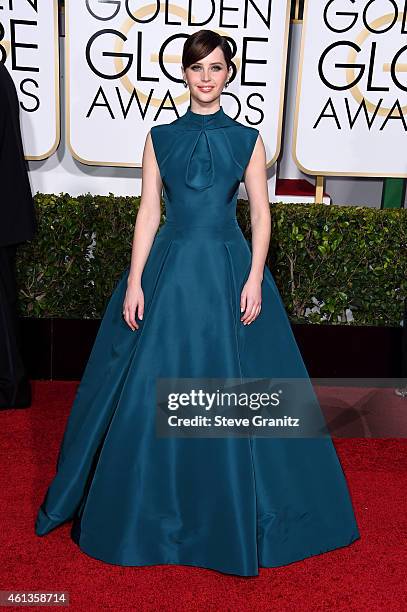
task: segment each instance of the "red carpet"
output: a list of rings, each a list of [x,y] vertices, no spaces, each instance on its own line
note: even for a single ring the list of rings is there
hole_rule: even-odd
[[[261,569],[258,577],[232,577],[213,570],[182,566],[122,567],[105,564],[82,553],[69,537],[70,523],[41,538],[34,534],[35,516],[55,467],[57,453],[77,383],[61,381],[34,381],[33,386],[33,404],[31,408],[0,411],[2,531],[0,590],[21,590],[68,591],[70,595],[70,610],[98,610],[102,609],[147,611],[163,610],[207,610],[322,611],[405,610],[407,597],[407,440],[333,439],[347,477],[362,538],[349,547],[336,550],[279,568]],[[34,606],[30,610],[41,610],[45,608]]]

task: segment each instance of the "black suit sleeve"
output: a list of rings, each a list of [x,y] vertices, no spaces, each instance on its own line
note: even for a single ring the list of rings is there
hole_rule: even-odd
[[[1,200],[0,207],[0,246],[20,243],[33,238],[37,228],[34,205],[28,174],[27,163],[25,159],[21,134],[20,115],[20,107],[17,92],[12,78],[5,66],[0,63],[0,196]]]

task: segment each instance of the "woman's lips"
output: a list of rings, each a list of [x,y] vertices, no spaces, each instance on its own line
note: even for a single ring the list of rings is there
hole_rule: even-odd
[[[208,92],[212,90],[214,88],[212,87],[202,87],[198,86],[198,90],[199,89],[204,92]]]

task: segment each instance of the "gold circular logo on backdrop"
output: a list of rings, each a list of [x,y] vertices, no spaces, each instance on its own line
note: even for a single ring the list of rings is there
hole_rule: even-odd
[[[131,81],[126,73],[119,79],[129,94],[136,92],[140,100],[146,103],[147,101],[154,106],[159,107],[164,99],[156,97],[147,98],[149,97],[135,85]],[[174,4],[168,4],[167,9],[168,13],[178,17],[186,23],[188,20],[188,14],[185,9]],[[150,15],[156,10],[156,5],[151,4],[140,8],[135,11],[134,16],[140,19]],[[136,24],[132,18],[128,17],[120,28],[121,33],[127,38],[131,30]],[[169,54],[164,57],[167,64],[181,64],[181,59],[180,55]],[[176,104],[181,104],[189,100],[189,95],[188,90],[173,98]],[[125,69],[122,57],[114,57],[114,65],[118,74]],[[123,54],[125,41],[120,38],[116,41],[113,52]],[[151,56],[151,62],[158,62],[158,55],[154,53]],[[233,60],[236,66],[237,71],[241,62],[236,56]],[[227,33],[216,29],[214,31],[222,35],[227,35]],[[161,6],[159,12],[165,12],[165,7]]]
[[[358,85],[355,85],[348,90],[354,98],[360,105],[365,100],[367,109],[371,112],[383,116],[387,116],[392,109],[381,106],[378,110],[376,104],[370,101],[367,97],[363,95]],[[389,23],[394,19],[394,15],[388,14],[377,18],[372,22],[369,25],[374,29]],[[363,44],[372,33],[368,30],[365,27],[356,38],[355,42],[361,48]],[[346,79],[349,84],[355,80],[356,76],[354,68],[347,68],[346,73]],[[358,52],[352,48],[348,57],[348,63],[356,63],[357,56]],[[407,64],[396,64],[396,72],[407,72]],[[383,64],[383,72],[390,72],[390,64]],[[402,112],[404,116],[407,112],[407,105],[402,107]],[[402,16],[400,13],[395,23],[402,21]]]

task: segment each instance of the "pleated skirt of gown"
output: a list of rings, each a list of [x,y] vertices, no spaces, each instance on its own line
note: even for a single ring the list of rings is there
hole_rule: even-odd
[[[107,305],[87,366],[71,409],[58,458],[57,471],[38,514],[35,527],[37,535],[44,535],[59,525],[73,519],[71,537],[86,554],[109,563],[129,566],[167,564],[194,565],[243,576],[258,576],[259,568],[280,566],[347,545],[360,537],[344,473],[331,439],[238,437],[210,438],[156,437],[155,377],[280,377],[309,379],[273,276],[266,265],[262,287],[262,311],[252,325],[244,326],[240,320],[240,295],[251,264],[251,250],[235,219],[224,227],[184,227],[167,221],[155,238],[141,278],[146,307],[139,329],[133,332],[121,317],[129,270],[125,269]]]

